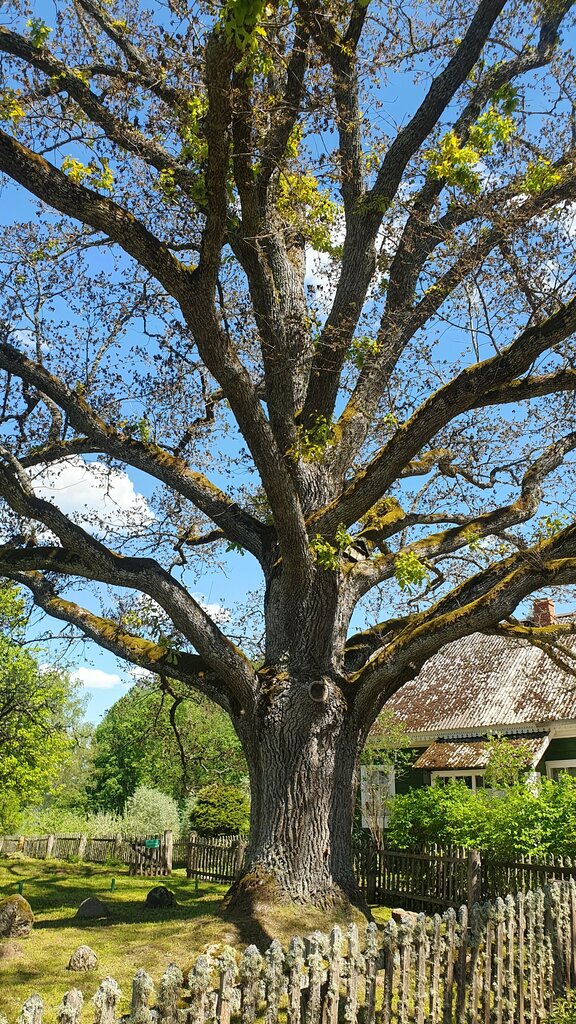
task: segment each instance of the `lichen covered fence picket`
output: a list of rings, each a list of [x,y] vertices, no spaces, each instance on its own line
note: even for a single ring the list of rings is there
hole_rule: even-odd
[[[446,911],[442,917],[415,916],[399,925],[391,920],[380,932],[373,923],[368,925],[362,950],[355,925],[350,925],[345,936],[335,927],[329,935],[317,933],[307,939],[293,939],[286,952],[275,940],[263,955],[252,945],[240,956],[231,947],[222,947],[216,956],[199,955],[185,978],[178,966],[170,965],[156,988],[144,970],[137,971],[130,993],[122,994],[115,980],[106,978],[85,1010],[81,993],[76,988],[67,993],[55,1016],[60,1024],[114,1024],[121,1019],[127,1024],[202,1024],[206,1022],[254,1024],[256,1018],[271,1024],[335,1024],[339,1022],[371,1024],[542,1024],[557,998],[566,996],[576,985],[576,883],[573,879],[513,898]],[[38,994],[26,1000],[17,1024],[42,1024],[44,1008]]]

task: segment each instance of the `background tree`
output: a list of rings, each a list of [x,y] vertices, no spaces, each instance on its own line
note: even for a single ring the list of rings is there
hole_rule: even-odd
[[[175,0],[149,11],[134,0],[58,0],[51,25],[43,9],[14,0],[0,36],[4,65],[0,170],[40,202],[37,219],[4,232],[1,368],[4,375],[0,492],[5,504],[0,572],[28,587],[39,607],[132,663],[190,686],[228,711],[246,754],[251,780],[251,836],[246,873],[230,896],[328,902],[357,895],[351,861],[350,836],[359,756],[369,729],[386,700],[445,644],[478,629],[551,646],[571,625],[533,629],[511,618],[530,592],[576,581],[574,358],[573,204],[576,194],[570,0],[474,0],[406,8],[399,3],[227,0],[220,6]],[[198,573],[231,550],[248,552],[263,576],[264,649],[261,660],[194,596]],[[119,488],[127,470],[148,481],[147,500],[115,520],[94,508],[67,510],[53,481],[75,465]],[[146,617],[125,597],[144,594]],[[89,585],[107,587],[98,610]]]
[[[82,709],[73,685],[66,675],[51,669],[41,670],[33,655],[21,645],[24,625],[24,602],[14,587],[4,584],[0,589],[0,828],[11,829],[17,824],[19,812],[28,804],[43,798],[46,792],[58,788],[60,769],[71,757],[73,746],[73,727]]]
[[[166,684],[170,692],[160,690],[152,679],[137,683],[109,709],[96,729],[91,775],[87,782],[90,808],[122,812],[127,800],[138,786],[151,786],[181,801],[191,793],[212,782],[238,783],[248,773],[239,742],[228,718],[216,705],[202,697],[186,691],[181,683]]]

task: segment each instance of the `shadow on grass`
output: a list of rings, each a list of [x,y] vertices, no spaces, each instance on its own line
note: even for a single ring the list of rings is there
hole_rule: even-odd
[[[85,929],[100,929],[128,923],[159,923],[182,922],[204,917],[217,916],[221,901],[220,897],[208,900],[203,898],[202,902],[183,904],[172,908],[154,909],[147,907],[144,902],[139,900],[120,900],[108,903],[103,899],[109,913],[109,917],[94,919],[78,918],[74,915],[66,917],[37,920],[35,924],[35,930],[40,930],[71,927]]]

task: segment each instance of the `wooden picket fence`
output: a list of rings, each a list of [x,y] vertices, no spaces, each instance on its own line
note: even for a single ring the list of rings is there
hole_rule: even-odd
[[[201,836],[194,832],[188,834],[187,847],[186,872],[188,878],[194,877],[205,880],[223,883],[234,881],[240,872],[244,863],[247,841],[245,836],[238,834],[230,834],[211,837]]]
[[[35,859],[79,860],[84,862],[103,863],[113,860],[128,865],[131,874],[168,875],[172,872],[172,860],[173,842],[172,833],[168,831],[151,837],[125,836],[120,833],[112,837],[91,838],[80,834],[53,834],[46,836],[32,837],[0,835],[0,855],[8,855],[18,852]],[[146,849],[146,839],[158,840],[158,847]]]
[[[525,894],[445,912],[442,916],[413,915],[399,924],[389,921],[381,931],[369,923],[362,949],[356,926],[350,924],[345,937],[337,926],[328,936],[318,932],[306,939],[293,939],[286,951],[275,940],[263,956],[255,946],[249,946],[240,957],[231,947],[220,947],[219,955],[198,955],[185,979],[176,965],[168,967],[155,992],[152,980],[141,968],[133,978],[130,1005],[115,980],[106,977],[92,1000],[91,1010],[83,1016],[84,1024],[114,1024],[121,1019],[128,1024],[154,1021],[158,1024],[203,1024],[207,1022],[253,1024],[256,1018],[270,1024],[339,1024],[356,1024],[505,1024],[542,1024],[557,998],[567,996],[576,985],[576,883],[573,879]],[[59,1024],[81,1024],[84,1000],[79,989],[68,991],[56,1015]],[[25,1001],[18,1024],[42,1024],[43,1004],[38,994]]]
[[[372,905],[399,905],[411,910],[430,912],[482,901],[543,887],[552,881],[576,879],[576,859],[550,856],[538,859],[530,856],[504,860],[493,859],[477,851],[454,846],[441,847],[435,846],[406,851],[378,847],[369,835],[365,835],[354,845],[354,862],[356,876],[368,903]]]

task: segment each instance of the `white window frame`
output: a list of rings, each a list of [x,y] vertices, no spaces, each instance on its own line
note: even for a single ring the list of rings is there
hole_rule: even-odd
[[[545,763],[547,777],[552,780],[554,779],[554,769],[571,768],[576,768],[576,759],[572,758],[573,759],[566,759],[547,761]]]
[[[439,770],[431,772],[431,785],[434,785],[436,779],[441,778],[452,778],[456,779],[461,778],[471,778],[472,781],[471,792],[477,792],[476,781],[476,777],[479,776],[483,777],[485,773],[485,769],[470,769],[468,770]]]

